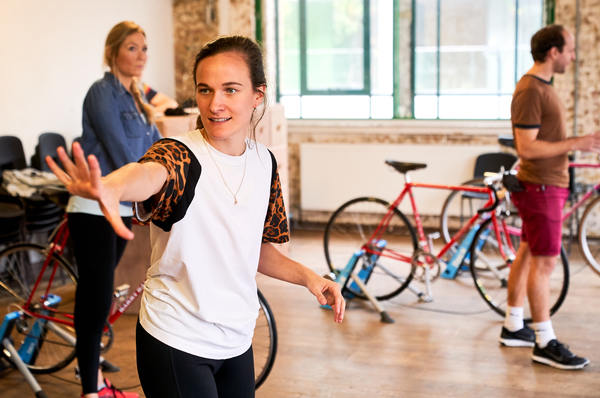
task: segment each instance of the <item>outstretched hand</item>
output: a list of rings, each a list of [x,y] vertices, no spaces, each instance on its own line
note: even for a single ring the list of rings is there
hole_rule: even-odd
[[[319,276],[318,276],[306,286],[315,296],[321,305],[328,305],[332,307],[334,314],[334,321],[340,324],[343,320],[345,309],[345,302],[338,284],[332,281]]]
[[[74,162],[70,159],[63,147],[58,147],[57,152],[58,156],[64,168],[64,170],[48,155],[45,160],[52,171],[71,194],[94,200],[98,202],[103,213],[117,234],[121,237],[128,240],[133,239],[133,233],[124,224],[119,213],[119,193],[112,187],[104,182],[101,174],[101,170],[97,158],[93,155],[88,155],[87,162],[84,153],[79,143],[74,142],[72,146],[72,151]]]

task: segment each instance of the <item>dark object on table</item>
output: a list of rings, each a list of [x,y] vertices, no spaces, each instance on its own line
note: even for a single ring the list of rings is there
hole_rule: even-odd
[[[178,108],[167,108],[164,113],[166,117],[167,116],[184,116],[189,114],[181,107],[176,107]]]

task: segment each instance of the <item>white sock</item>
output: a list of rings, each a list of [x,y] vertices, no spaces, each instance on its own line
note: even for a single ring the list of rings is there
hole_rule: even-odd
[[[537,345],[541,348],[545,348],[548,342],[556,338],[552,325],[551,320],[547,321],[534,323],[531,324],[532,329],[535,331]]]
[[[504,323],[504,327],[511,332],[516,332],[524,327],[523,316],[523,307],[514,307],[508,306],[506,312]]]

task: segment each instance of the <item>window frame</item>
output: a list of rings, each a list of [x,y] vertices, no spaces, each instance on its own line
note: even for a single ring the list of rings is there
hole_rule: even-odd
[[[362,0],[363,6],[363,74],[363,88],[359,90],[330,89],[326,90],[312,90],[308,88],[308,69],[307,64],[308,60],[307,37],[307,11],[306,4],[307,0],[298,0],[299,4],[299,28],[300,44],[299,48],[300,52],[300,96],[309,95],[370,95],[371,87],[371,81],[370,76],[371,72],[370,39],[370,4],[369,0]]]
[[[416,12],[416,0],[411,0],[410,43],[410,67],[409,94],[410,102],[401,103],[403,94],[402,87],[400,64],[403,54],[400,49],[401,33],[399,20],[401,0],[393,0],[393,28],[392,85],[392,95],[393,106],[391,119],[379,119],[371,117],[372,111],[367,112],[371,115],[363,120],[396,120],[400,119],[421,120],[509,120],[501,117],[476,119],[464,119],[440,118],[439,105],[440,98],[445,95],[458,95],[456,94],[440,94],[440,46],[441,0],[437,0],[437,22],[436,32],[437,36],[436,67],[436,93],[431,95],[436,97],[436,118],[415,118],[416,76],[415,70],[416,30],[415,18]],[[374,96],[371,92],[371,56],[370,51],[371,9],[369,0],[363,0],[363,63],[364,73],[362,90],[309,90],[307,84],[306,11],[306,0],[298,0],[299,12],[299,41],[300,60],[299,97],[318,95],[322,96],[363,95],[370,98]],[[275,50],[276,88],[275,93],[277,102],[283,96],[281,92],[280,54],[279,49],[280,40],[279,17],[279,0],[273,0],[275,4]],[[519,0],[514,0],[515,4],[514,69],[514,84],[520,77],[518,67]],[[542,17],[541,26],[554,22],[555,0],[540,0],[542,9]],[[409,116],[400,114],[402,106],[408,107],[411,111]],[[506,93],[499,92],[484,95],[493,96],[506,96]],[[306,118],[301,115],[294,120],[305,120],[313,118]],[[467,96],[482,94],[466,93],[461,95]]]

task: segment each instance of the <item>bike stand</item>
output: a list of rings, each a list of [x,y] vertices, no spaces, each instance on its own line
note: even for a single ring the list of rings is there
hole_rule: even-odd
[[[386,323],[394,323],[394,321],[384,309],[376,298],[369,292],[360,276],[355,274],[355,269],[359,258],[365,254],[365,250],[362,249],[354,253],[344,269],[343,269],[337,274],[329,274],[324,276],[334,281],[340,285],[343,296],[348,299],[351,299],[355,297],[355,293],[346,286],[351,279],[353,287],[357,287],[360,291],[373,305],[379,314],[381,322]],[[331,309],[330,305],[323,305],[320,307]]]
[[[8,337],[17,320],[21,314],[19,310],[6,315],[4,321],[0,327],[0,338],[1,338],[5,356],[21,373],[24,377],[26,381],[34,392],[37,398],[47,398],[47,396],[31,373]]]

